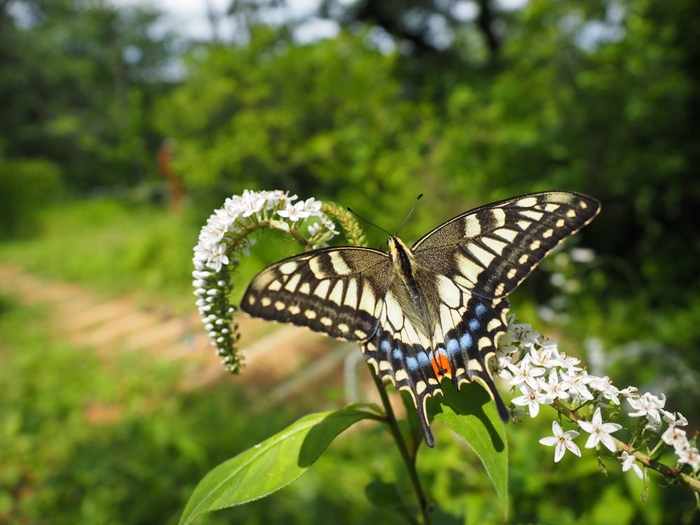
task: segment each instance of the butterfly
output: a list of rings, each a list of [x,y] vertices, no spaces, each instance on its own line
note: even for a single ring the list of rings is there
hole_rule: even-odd
[[[490,362],[496,354],[498,340],[506,331],[507,298],[554,247],[589,223],[600,211],[600,202],[579,193],[552,191],[524,195],[483,206],[457,216],[427,233],[409,248],[397,235],[388,238],[388,253],[370,248],[349,246],[325,248],[290,257],[266,267],[252,280],[241,301],[241,309],[252,316],[303,326],[338,339],[360,343],[363,354],[382,380],[410,393],[415,404],[426,444],[434,446],[425,404],[429,397],[442,394],[441,380],[449,377],[457,388],[466,383],[477,382],[485,386],[505,423],[510,415],[494,384]]]

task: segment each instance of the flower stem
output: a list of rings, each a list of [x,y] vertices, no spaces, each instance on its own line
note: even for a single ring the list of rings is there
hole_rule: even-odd
[[[384,385],[380,381],[371,365],[368,365],[373,379],[380,395],[386,416],[386,420],[389,426],[392,435],[397,445],[403,461],[405,465],[418,500],[423,520],[424,525],[430,525],[431,521],[428,503],[415,467],[415,460],[410,455],[405,441],[400,429]]]

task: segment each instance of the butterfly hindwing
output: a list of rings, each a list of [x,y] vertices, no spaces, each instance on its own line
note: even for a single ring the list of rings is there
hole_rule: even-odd
[[[317,250],[289,258],[269,266],[259,273],[250,284],[241,303],[241,309],[250,315],[274,321],[291,323],[325,333],[332,337],[352,341],[366,340],[375,332],[391,277],[391,263],[387,255],[380,251],[356,247],[342,247]]]

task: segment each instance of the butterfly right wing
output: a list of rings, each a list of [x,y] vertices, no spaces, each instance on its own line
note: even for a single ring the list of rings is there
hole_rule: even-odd
[[[357,247],[339,247],[322,249],[291,257],[266,267],[251,282],[241,302],[241,309],[250,315],[268,320],[290,323],[323,333],[335,338],[351,341],[365,341],[377,331],[378,320],[392,276],[392,264],[387,254],[376,250]]]

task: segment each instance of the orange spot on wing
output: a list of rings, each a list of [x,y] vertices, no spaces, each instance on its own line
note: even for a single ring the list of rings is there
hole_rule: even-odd
[[[447,358],[447,356],[441,353],[436,353],[431,361],[432,367],[435,374],[438,379],[445,375],[450,376],[452,373],[449,361]]]

